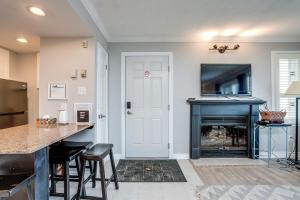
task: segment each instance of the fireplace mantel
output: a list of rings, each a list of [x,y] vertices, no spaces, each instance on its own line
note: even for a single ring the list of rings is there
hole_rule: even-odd
[[[203,98],[193,99],[189,98],[187,101],[190,105],[191,110],[190,113],[190,158],[197,159],[202,157],[206,157],[202,151],[201,146],[201,129],[203,125],[202,120],[203,116],[247,116],[248,120],[248,146],[247,157],[252,158],[252,146],[254,137],[253,130],[253,126],[255,122],[259,120],[259,105],[263,104],[266,102],[258,98],[250,97],[201,97]],[[256,142],[259,138],[259,133],[256,133]],[[256,155],[258,155],[258,143],[256,149]]]

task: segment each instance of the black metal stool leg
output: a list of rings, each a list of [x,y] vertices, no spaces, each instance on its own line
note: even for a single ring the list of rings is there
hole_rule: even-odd
[[[80,200],[81,194],[83,190],[84,181],[85,165],[85,161],[84,159],[80,159],[80,163],[81,167],[79,176],[79,180],[77,192],[77,196],[76,199],[79,200]]]
[[[119,189],[118,180],[117,174],[115,166],[114,158],[112,149],[111,149],[109,154],[110,156],[111,165],[114,178],[115,188],[118,189]]]
[[[94,161],[93,173],[92,182],[92,188],[95,188],[96,187],[96,183],[97,169],[97,161]]]
[[[89,164],[90,174],[93,174],[93,168],[92,161],[90,159],[88,162]]]
[[[56,165],[54,164],[50,164],[50,177],[51,175],[50,180],[50,185],[51,183],[50,188],[50,192],[52,193],[56,193],[56,184],[54,180],[55,170]]]
[[[64,200],[69,200],[70,198],[70,182],[69,177],[70,179],[69,174],[69,162],[65,162],[63,166],[64,172]]]
[[[75,159],[76,161],[76,165],[78,177],[80,179],[81,168],[82,168],[81,166],[80,157],[79,157]],[[86,196],[85,184],[84,186],[83,184],[83,187],[81,191],[82,195],[82,196]],[[84,164],[83,169],[83,173],[85,173],[85,167],[86,169],[85,164],[84,162]]]
[[[80,158],[79,157],[75,159],[75,165],[77,173],[78,177],[80,173],[80,161],[79,163]]]
[[[99,163],[100,167],[100,174],[101,182],[102,198],[103,200],[107,200],[106,184],[105,177],[105,172],[103,159],[101,159]]]

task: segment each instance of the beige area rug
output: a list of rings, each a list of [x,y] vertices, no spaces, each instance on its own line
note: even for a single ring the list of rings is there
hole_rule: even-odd
[[[248,165],[242,164],[237,166],[238,162],[234,163],[234,165],[230,165],[229,162],[224,165],[216,164],[216,162],[211,165],[199,164],[200,163],[191,161],[192,165],[202,181],[204,185],[196,187],[196,195],[199,200],[238,200],[242,199],[249,200],[291,200],[289,199],[300,200],[300,170],[290,169],[268,168],[267,166],[258,164]]]
[[[288,185],[274,186],[276,185],[235,185],[231,186],[225,185],[206,185],[197,187],[196,195],[199,200],[300,200],[300,187],[296,186]]]

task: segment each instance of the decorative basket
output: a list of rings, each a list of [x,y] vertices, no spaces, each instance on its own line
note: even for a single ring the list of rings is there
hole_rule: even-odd
[[[264,110],[260,110],[260,114],[262,119],[260,120],[270,123],[284,123],[284,119],[287,113],[286,110],[276,111],[270,111],[267,105],[268,104],[265,104],[265,108]]]
[[[268,121],[270,123],[284,123],[284,119],[286,115],[287,114],[285,110],[281,110],[283,111],[260,111],[260,116],[261,114],[262,121]]]

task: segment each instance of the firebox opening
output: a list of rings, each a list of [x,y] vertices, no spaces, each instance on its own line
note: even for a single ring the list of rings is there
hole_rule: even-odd
[[[247,116],[206,116],[202,117],[201,138],[200,146],[201,152],[202,157],[247,157],[248,153],[248,118]]]

